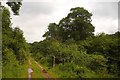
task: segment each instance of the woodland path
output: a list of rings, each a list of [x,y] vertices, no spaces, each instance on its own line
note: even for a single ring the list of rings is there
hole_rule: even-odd
[[[31,57],[29,60],[29,64],[32,65],[31,59],[32,60],[33,60],[40,69],[39,69],[42,75],[45,79],[46,80],[56,80],[54,79],[53,78],[41,65],[33,59]],[[33,73],[34,75],[34,72]]]

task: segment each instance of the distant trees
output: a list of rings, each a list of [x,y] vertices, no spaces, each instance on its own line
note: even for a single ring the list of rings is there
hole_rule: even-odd
[[[59,24],[53,23],[49,24],[48,29],[48,30],[43,37],[48,37],[46,38],[50,37],[55,38],[59,40],[59,39],[63,41],[70,39],[79,40],[87,39],[86,38],[95,35],[93,34],[94,30],[94,27],[91,23],[92,20],[91,19],[92,14],[90,13],[86,10],[84,8],[76,7],[77,8],[73,8],[69,11],[71,12],[66,16],[68,17],[66,17],[61,20],[60,20]]]

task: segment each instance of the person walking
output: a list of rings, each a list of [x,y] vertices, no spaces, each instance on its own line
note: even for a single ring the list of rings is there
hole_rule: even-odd
[[[28,80],[31,80],[32,76],[33,70],[31,67],[31,60],[29,58],[29,63],[28,74]]]
[[[33,70],[30,66],[28,69],[28,80],[31,80],[32,76]]]

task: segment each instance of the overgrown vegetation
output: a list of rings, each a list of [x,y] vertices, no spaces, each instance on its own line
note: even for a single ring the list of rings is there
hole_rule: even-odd
[[[101,33],[97,35],[94,35],[94,31],[95,27],[91,24],[91,18],[92,14],[90,13],[85,9],[80,7],[72,8],[69,13],[65,18],[61,19],[59,23],[58,24],[54,23],[50,23],[48,27],[48,31],[42,36],[47,38],[42,41],[38,42],[30,43],[30,45],[27,44],[24,37],[23,38],[23,33],[18,27],[14,28],[12,28],[9,10],[4,7],[2,7],[1,9],[0,7],[0,11],[2,11],[2,15],[0,17],[2,17],[2,56],[3,60],[2,64],[3,64],[2,72],[2,77],[5,78],[22,78],[27,76],[27,70],[24,74],[23,72],[28,68],[27,63],[29,56],[29,48],[31,51],[31,56],[37,61],[45,66],[49,72],[53,72],[57,78],[118,78],[120,75],[120,45],[120,32],[117,32],[113,34],[109,34]],[[18,3],[11,2],[7,2],[8,6],[10,6],[15,15],[18,15],[19,9],[21,5],[21,3],[17,2]],[[37,67],[33,63],[32,67],[36,68],[35,71],[34,77],[43,77],[38,75],[41,73],[39,72]]]
[[[2,73],[2,77],[5,78],[19,78],[20,76],[23,72],[22,70],[25,69],[21,67],[26,63],[28,57],[27,57],[29,52],[28,48],[28,44],[26,42],[24,36],[23,38],[23,33],[18,27],[14,28],[11,27],[10,13],[9,12],[7,8],[4,7],[0,9],[2,12],[2,66],[3,64]]]
[[[50,23],[48,27],[48,31],[42,36],[46,37],[46,39],[42,41],[38,42],[35,42],[31,44],[31,50],[30,48],[33,57],[39,62],[42,64],[43,64],[48,67],[48,70],[52,71],[62,78],[108,78],[119,77],[120,75],[120,54],[119,50],[120,47],[118,42],[120,42],[120,37],[119,39],[120,33],[120,32],[117,32],[113,34],[109,34],[101,33],[95,36],[93,33],[94,31],[94,27],[91,23],[92,20],[91,19],[92,14],[90,13],[86,10],[83,8],[77,7],[71,9],[70,12],[67,17],[66,17],[61,20],[60,20],[59,24],[54,23]]]

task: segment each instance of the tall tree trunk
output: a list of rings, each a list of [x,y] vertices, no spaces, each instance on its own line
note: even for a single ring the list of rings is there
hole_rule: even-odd
[[[53,67],[55,67],[55,56],[53,56]]]

